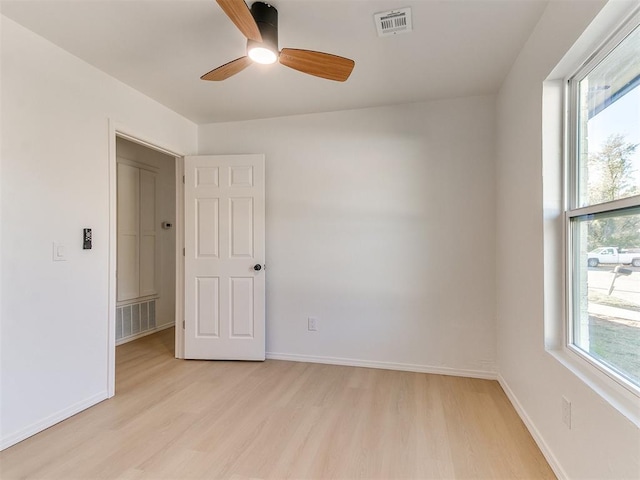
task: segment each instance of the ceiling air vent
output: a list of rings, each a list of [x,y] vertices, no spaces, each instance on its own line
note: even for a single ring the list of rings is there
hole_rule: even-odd
[[[389,36],[412,31],[411,12],[411,7],[401,8],[401,9],[378,13],[374,15],[377,31],[379,37]]]

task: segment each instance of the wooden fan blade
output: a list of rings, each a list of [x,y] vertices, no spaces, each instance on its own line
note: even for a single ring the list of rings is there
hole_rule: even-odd
[[[253,17],[247,4],[242,0],[216,0],[219,5],[225,13],[242,33],[247,38],[258,42],[262,42],[262,37],[256,22]]]
[[[201,76],[201,80],[218,81],[222,81],[238,73],[246,68],[254,62],[247,56],[245,56],[234,60],[215,69]]]
[[[280,51],[279,62],[282,64],[293,69],[312,75],[323,78],[341,82],[346,81],[350,75],[355,65],[353,60],[330,54],[321,52],[297,49],[284,48]]]

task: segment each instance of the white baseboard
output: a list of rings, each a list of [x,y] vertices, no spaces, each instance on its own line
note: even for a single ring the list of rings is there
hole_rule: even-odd
[[[434,374],[467,377],[493,380],[497,380],[497,373],[492,371],[488,371],[457,369],[445,367],[438,367],[423,365],[375,361],[346,358],[302,355],[298,354],[290,354],[271,352],[266,352],[266,358],[268,359],[325,364],[370,368],[405,371]]]
[[[116,346],[118,346],[129,342],[158,332],[172,327],[175,327],[175,323],[171,323],[164,325],[155,327],[155,328],[130,336],[121,339],[116,341]]]
[[[27,427],[0,439],[0,451],[10,447],[70,417],[108,398],[107,392],[104,391],[89,398],[53,414]]]
[[[564,470],[536,427],[511,389],[502,375],[498,374],[497,380],[518,414],[525,425],[558,479],[562,480],[570,478],[569,477]]]

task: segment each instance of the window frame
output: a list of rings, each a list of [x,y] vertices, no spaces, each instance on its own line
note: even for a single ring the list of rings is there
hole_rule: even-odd
[[[564,350],[581,359],[589,365],[624,388],[636,397],[640,398],[640,387],[573,343],[574,327],[575,302],[580,286],[577,276],[576,267],[578,261],[575,257],[574,247],[576,243],[572,219],[600,213],[616,211],[632,207],[640,207],[640,195],[633,196],[607,202],[584,206],[579,206],[580,131],[579,116],[580,105],[579,90],[579,83],[614,50],[619,47],[620,43],[637,28],[640,28],[640,11],[636,11],[604,42],[600,45],[580,68],[571,75],[565,78],[565,98],[566,98],[564,147],[564,215],[563,238],[565,265],[565,316],[563,332],[563,342]]]

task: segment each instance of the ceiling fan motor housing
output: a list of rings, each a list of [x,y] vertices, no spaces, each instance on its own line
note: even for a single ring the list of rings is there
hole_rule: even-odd
[[[278,13],[276,8],[266,3],[260,2],[254,2],[251,6],[251,14],[255,20],[263,40],[262,43],[251,40],[247,40],[247,51],[255,46],[261,46],[273,51],[277,55],[279,51],[278,48]]]

